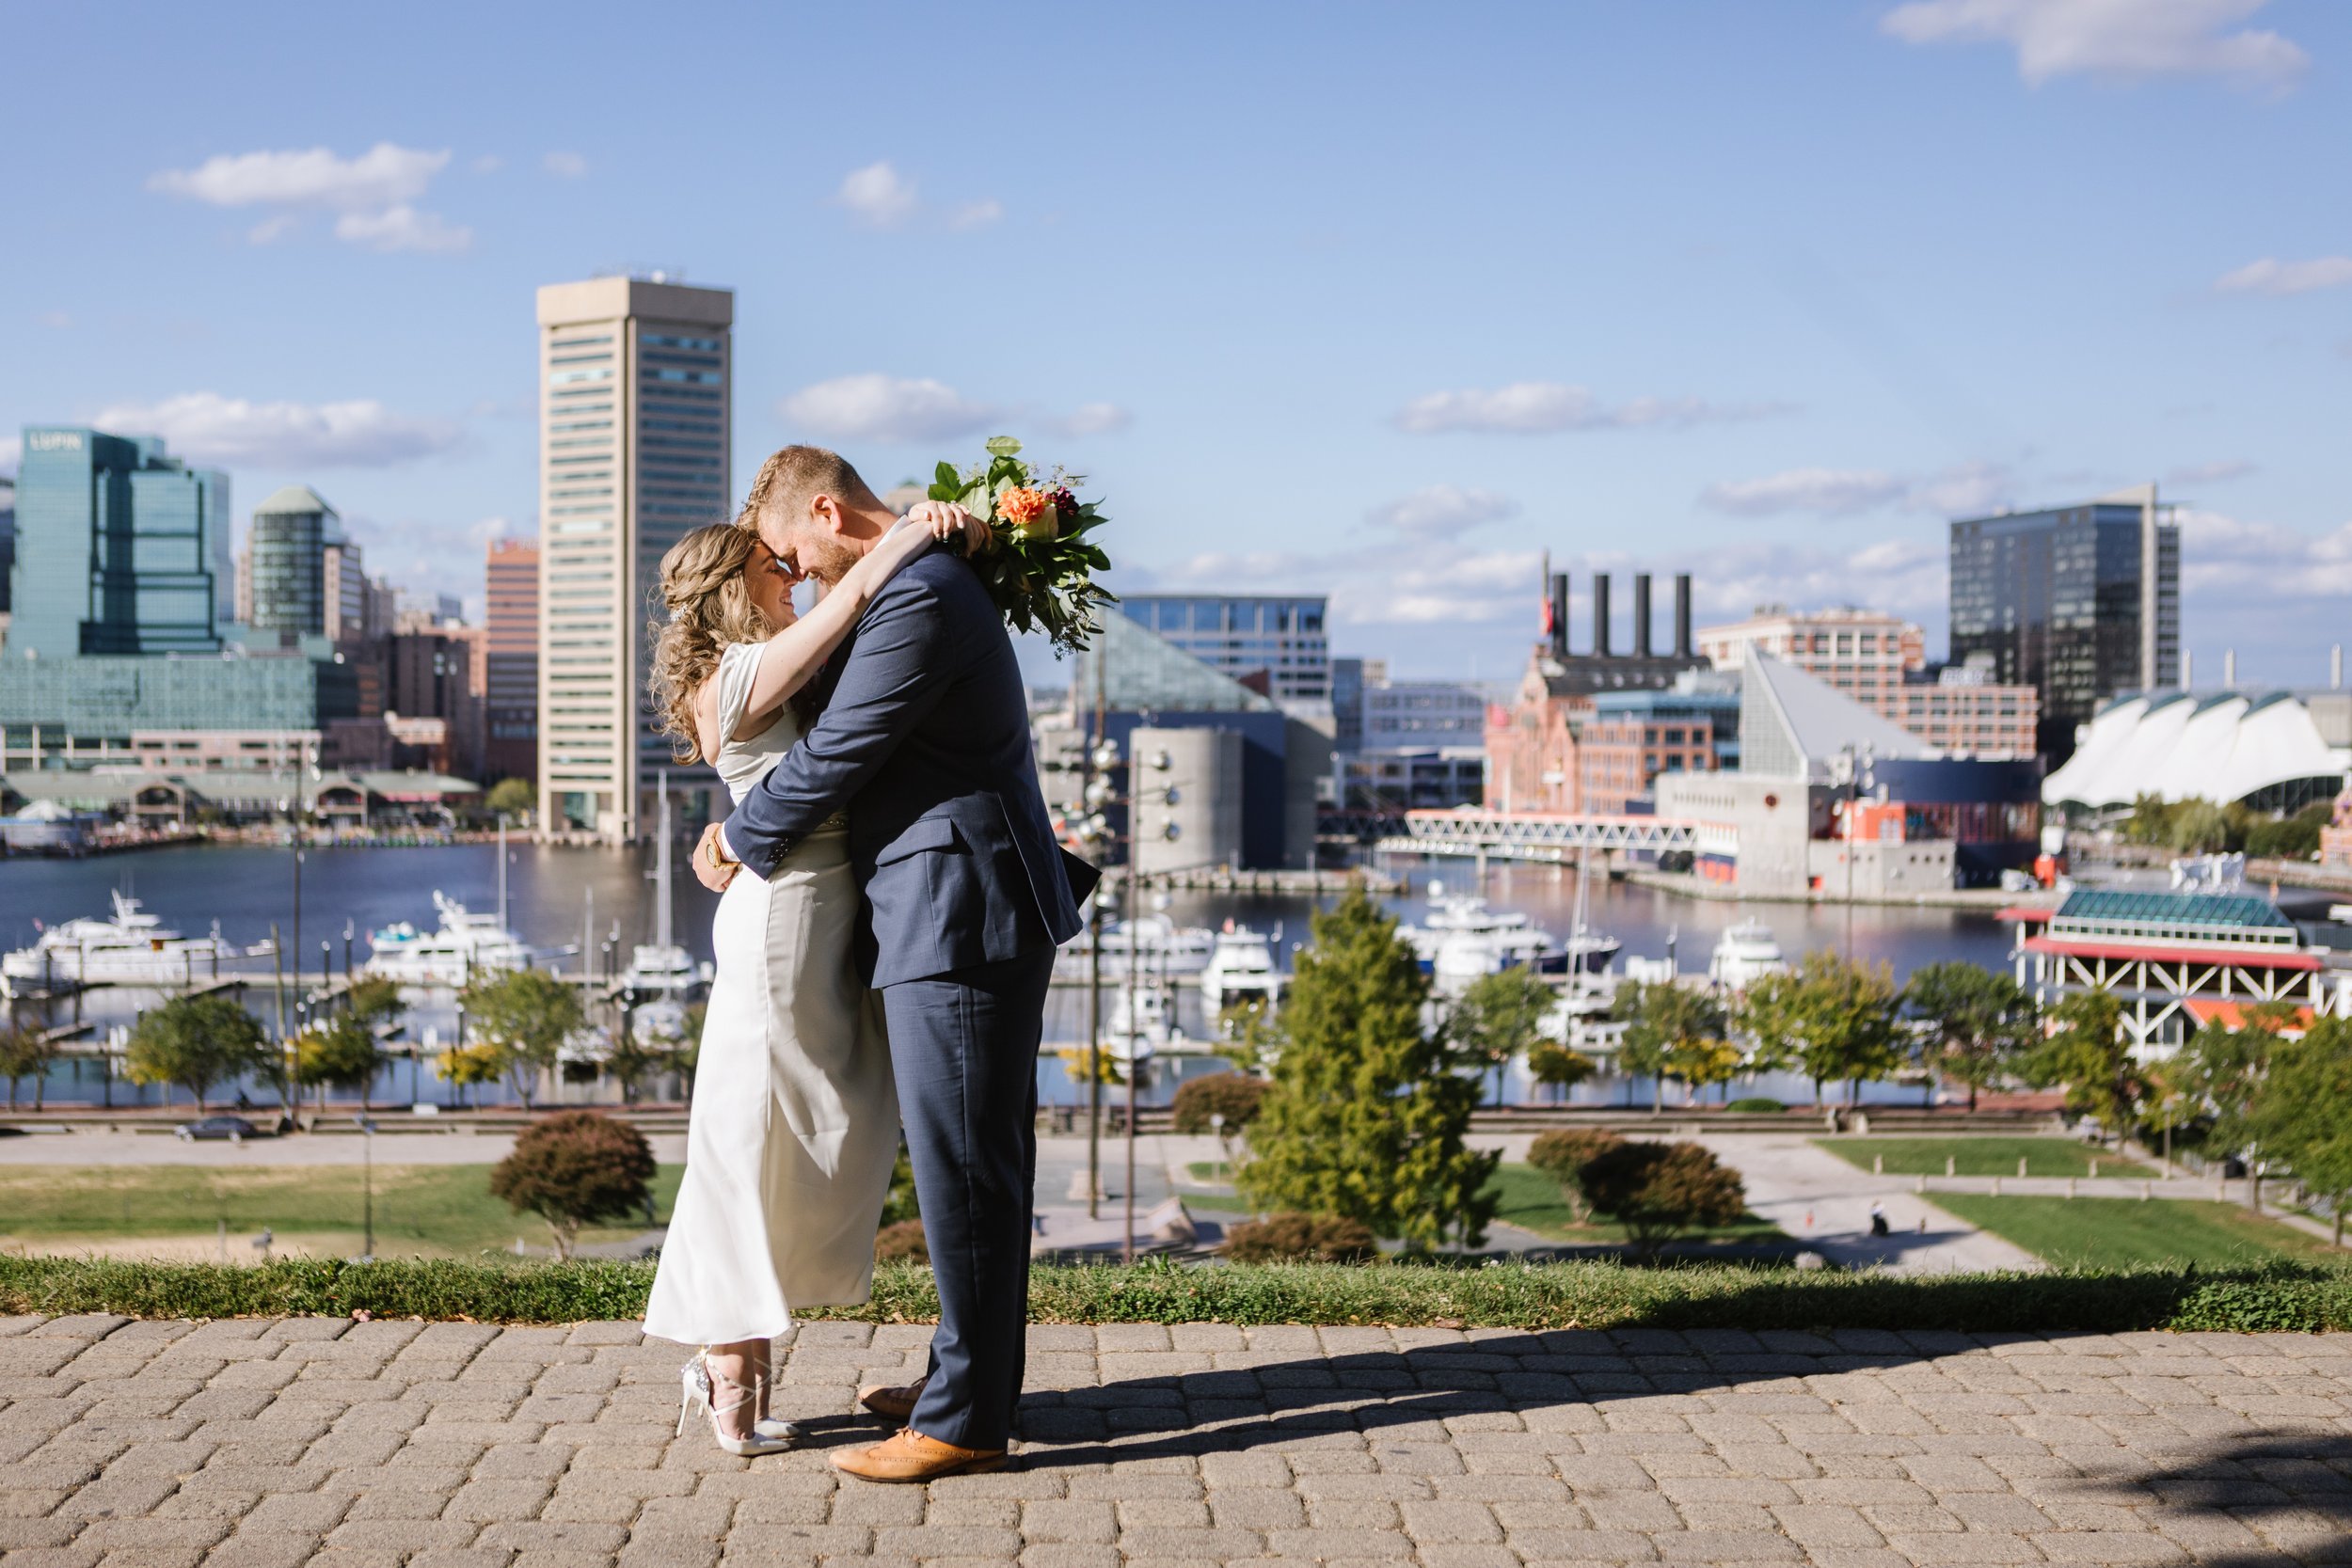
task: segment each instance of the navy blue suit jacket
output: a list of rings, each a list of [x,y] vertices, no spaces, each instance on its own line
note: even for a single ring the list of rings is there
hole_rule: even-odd
[[[876,988],[1007,958],[1067,942],[1082,925],[1041,795],[1030,738],[1025,689],[1006,625],[977,575],[953,550],[936,546],[901,569],[870,604],[829,667],[838,674],[817,724],[742,800],[724,824],[727,843],[748,869],[764,877],[834,812],[849,809],[851,866],[869,904],[869,929],[859,957]]]

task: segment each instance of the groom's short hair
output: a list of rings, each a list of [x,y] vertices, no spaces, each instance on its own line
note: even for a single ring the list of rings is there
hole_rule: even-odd
[[[741,526],[756,530],[759,517],[771,508],[781,508],[787,525],[804,521],[809,504],[818,494],[831,495],[843,502],[879,502],[870,488],[848,460],[829,450],[805,444],[781,448],[765,460],[754,480],[737,522]]]

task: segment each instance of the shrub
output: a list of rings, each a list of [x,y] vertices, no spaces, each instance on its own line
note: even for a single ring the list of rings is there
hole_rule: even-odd
[[[1581,1171],[1587,1162],[1625,1142],[1617,1134],[1601,1129],[1569,1129],[1546,1132],[1535,1138],[1530,1146],[1528,1163],[1560,1182],[1564,1196],[1580,1222],[1588,1217],[1592,1207],[1583,1188]]]
[[[1626,1141],[1589,1159],[1579,1170],[1584,1193],[1595,1211],[1624,1226],[1638,1255],[1652,1258],[1665,1240],[1688,1228],[1736,1222],[1745,1213],[1744,1187],[1740,1176],[1700,1145],[1684,1141],[1673,1144]]]
[[[1724,1108],[1727,1112],[1750,1114],[1775,1114],[1785,1112],[1788,1108],[1782,1101],[1767,1097],[1743,1097],[1728,1102]]]
[[[900,1261],[928,1264],[929,1259],[926,1233],[919,1218],[888,1224],[880,1229],[876,1239],[876,1259],[882,1262]]]
[[[36,1109],[40,1108],[45,1090],[45,1074],[58,1052],[40,1026],[20,1022],[12,1017],[0,1014],[0,1071],[8,1078],[8,1108],[13,1113],[18,1105],[19,1080],[29,1077],[34,1081]]]
[[[1212,1132],[1212,1116],[1222,1115],[1224,1131],[1234,1133],[1256,1118],[1267,1086],[1264,1081],[1236,1072],[1223,1072],[1190,1080],[1179,1088],[1172,1105],[1173,1127],[1178,1133],[1196,1134]]]
[[[569,1259],[580,1228],[586,1224],[627,1217],[648,1208],[655,1161],[649,1143],[636,1129],[593,1110],[577,1110],[555,1115],[518,1134],[512,1151],[492,1169],[490,1190],[517,1212],[532,1212],[548,1222],[559,1258]]]
[[[1259,1220],[1239,1222],[1230,1227],[1219,1251],[1232,1261],[1245,1263],[1283,1262],[1359,1263],[1377,1258],[1377,1241],[1372,1229],[1360,1221],[1341,1216],[1281,1212]]]

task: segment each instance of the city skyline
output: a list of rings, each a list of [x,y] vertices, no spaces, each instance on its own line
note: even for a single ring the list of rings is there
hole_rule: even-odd
[[[301,483],[335,498],[374,576],[480,602],[484,542],[536,532],[538,464],[525,291],[603,268],[672,266],[739,299],[736,438],[747,459],[790,437],[836,443],[885,485],[1005,428],[1090,474],[1117,518],[1118,588],[1330,595],[1332,652],[1388,657],[1398,674],[1511,678],[1534,638],[1540,550],[1571,571],[1694,570],[1702,621],[1854,601],[1920,621],[1944,653],[1946,523],[2001,506],[2059,505],[2153,479],[2183,505],[2183,649],[2251,683],[2321,684],[2352,545],[2335,409],[2351,369],[2352,257],[2304,150],[2342,141],[2352,22],[2316,3],[2173,7],[2169,28],[2119,7],[1965,8],[1931,0],[1829,13],[1566,17],[1512,7],[1438,21],[1380,15],[1345,30],[1254,18],[1246,59],[1222,27],[1034,12],[1021,48],[1036,98],[1016,113],[944,113],[901,91],[905,37],[836,16],[796,20],[795,47],[875,87],[871,110],[837,115],[749,89],[785,38],[753,12],[712,14],[737,44],[712,89],[662,123],[556,135],[562,80],[596,63],[595,26],[533,40],[531,76],[507,69],[525,21],[467,12],[476,48],[453,55],[426,25],[290,39],[165,19],[105,44],[120,84],[160,112],[125,119],[35,71],[0,117],[79,155],[20,171],[27,244],[10,255],[0,429],[76,422],[166,441],[252,499]],[[329,41],[383,67],[333,103],[294,110],[258,87]],[[93,21],[48,13],[11,24],[29,59],[100,48]],[[913,28],[949,55],[1003,30],[939,10]]]

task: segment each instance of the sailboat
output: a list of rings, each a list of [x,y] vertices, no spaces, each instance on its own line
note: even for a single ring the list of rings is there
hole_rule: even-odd
[[[692,988],[701,977],[690,955],[673,940],[672,829],[666,770],[659,775],[657,863],[653,876],[656,885],[656,930],[653,943],[636,945],[623,982],[635,990],[658,991],[674,1000],[673,993]]]

